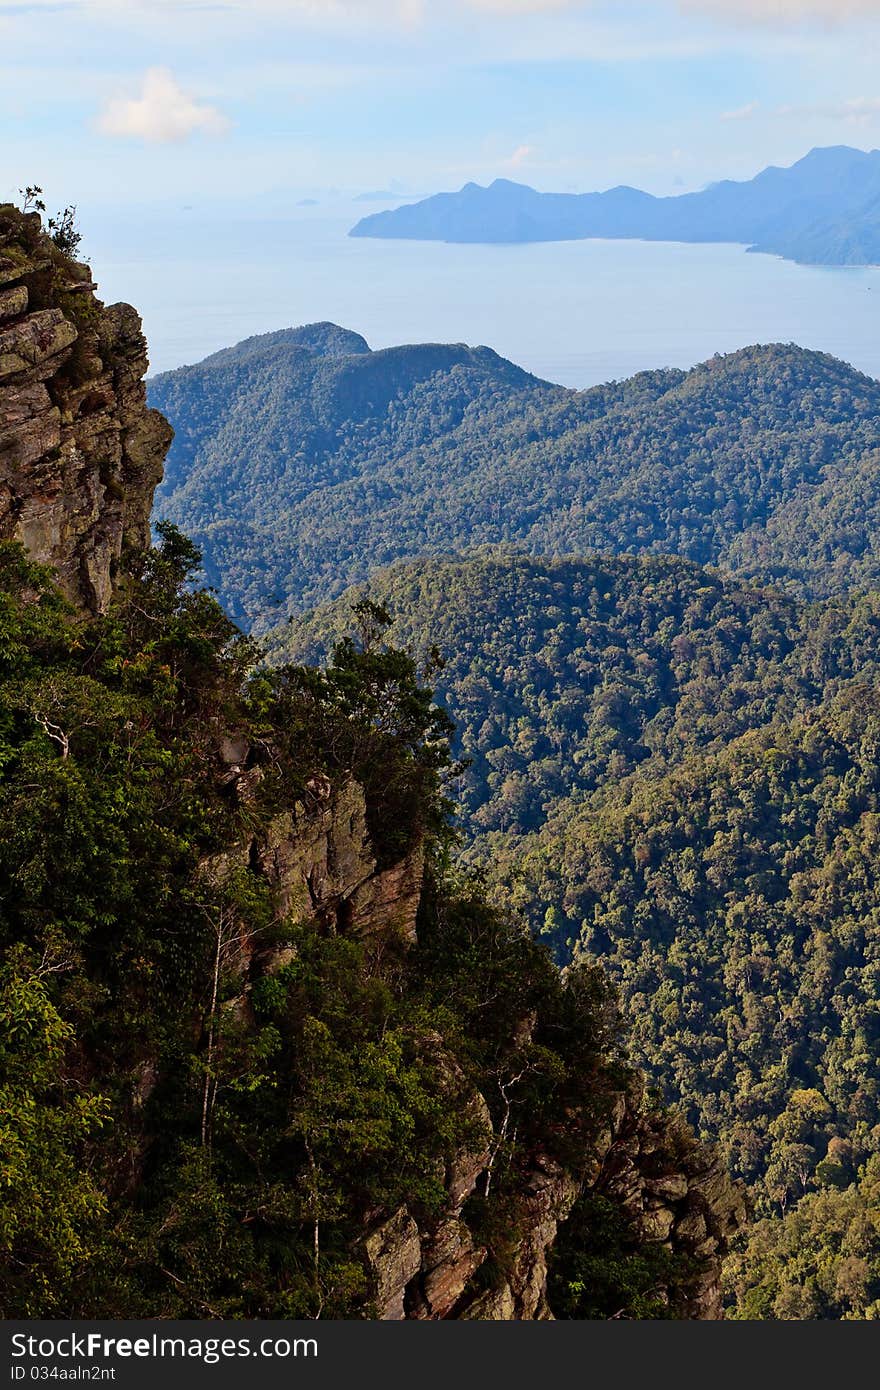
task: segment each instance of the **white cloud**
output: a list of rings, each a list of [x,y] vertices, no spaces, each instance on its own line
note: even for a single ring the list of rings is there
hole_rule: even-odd
[[[507,167],[513,169],[519,168],[524,164],[530,162],[535,152],[534,147],[527,144],[522,144],[515,149],[513,153],[505,162]]]
[[[721,113],[721,120],[727,122],[731,122],[747,120],[755,116],[760,111],[760,102],[754,101],[741,107]]]
[[[133,97],[120,97],[110,100],[98,120],[98,128],[103,134],[115,137],[137,139],[150,143],[172,143],[184,141],[196,132],[219,136],[230,128],[229,120],[215,107],[199,101],[181,87],[167,68],[150,68],[144,75],[140,95]]]

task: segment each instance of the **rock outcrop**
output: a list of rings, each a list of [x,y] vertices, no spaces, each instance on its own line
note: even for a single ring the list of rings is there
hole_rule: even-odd
[[[569,1170],[540,1152],[521,1178],[512,1246],[504,1267],[482,1280],[479,1274],[488,1254],[468,1224],[466,1198],[484,1189],[494,1133],[484,1098],[474,1098],[486,1128],[484,1146],[461,1156],[461,1170],[468,1174],[464,1185],[446,1179],[451,1203],[441,1220],[422,1226],[404,1206],[369,1234],[363,1247],[373,1278],[377,1316],[388,1319],[548,1320],[554,1317],[547,1295],[548,1265],[556,1238],[579,1196],[588,1193],[608,1197],[625,1210],[631,1222],[633,1248],[657,1245],[688,1262],[689,1276],[672,1287],[655,1291],[681,1317],[706,1321],[722,1317],[720,1290],[721,1264],[731,1239],[748,1218],[743,1188],[731,1181],[719,1156],[694,1142],[684,1125],[667,1114],[646,1112],[640,1085],[617,1095],[609,1123],[599,1138],[586,1141],[581,1161]]]
[[[380,869],[368,832],[366,800],[362,786],[350,776],[333,785],[328,777],[312,778],[302,799],[270,819],[262,829],[203,862],[205,876],[221,884],[236,870],[247,868],[258,873],[270,887],[277,922],[315,921],[327,932],[400,941],[404,946],[416,941],[416,920],[422,891],[424,850],[418,835],[398,862]],[[247,767],[252,751],[226,738],[225,768],[220,779],[240,806],[251,806],[262,779],[260,763]],[[274,945],[268,959],[258,943],[243,942],[237,971],[245,982],[265,968],[278,969],[288,947]]]
[[[55,567],[61,588],[76,606],[95,613],[105,610],[124,550],[145,548],[149,541],[149,515],[173,431],[162,416],[146,407],[143,379],[147,368],[146,344],[137,312],[124,303],[106,307],[97,299],[89,268],[66,257],[42,230],[39,217],[0,204],[0,538],[21,540],[33,558]]]
[[[633,1074],[625,1088],[609,1098],[604,1122],[597,1126],[596,1116],[566,1115],[570,1146],[578,1157],[568,1167],[540,1150],[518,1174],[508,1253],[502,1269],[489,1259],[470,1206],[487,1193],[498,1153],[500,1125],[483,1094],[472,1091],[468,1102],[472,1143],[447,1162],[443,1178],[445,1209],[429,1217],[405,1204],[373,1221],[362,1239],[359,1253],[369,1272],[373,1308],[378,1319],[547,1320],[554,1316],[547,1292],[548,1269],[557,1235],[579,1197],[588,1192],[609,1199],[626,1214],[634,1249],[656,1245],[688,1261],[689,1277],[657,1293],[679,1316],[698,1319],[721,1318],[720,1279],[722,1257],[747,1216],[742,1187],[731,1181],[719,1156],[694,1140],[683,1121],[647,1106],[642,1079]],[[364,790],[352,777],[334,785],[323,776],[312,780],[302,801],[270,820],[264,831],[211,861],[205,869],[221,880],[237,867],[255,868],[270,885],[279,922],[314,920],[327,932],[396,942],[405,948],[414,943],[423,876],[423,848],[417,837],[398,863],[379,870],[370,839]],[[267,951],[243,941],[239,961],[242,993],[228,1005],[246,1018],[250,988],[261,975],[279,970],[295,955],[292,947],[280,942]],[[253,751],[228,738],[224,779],[242,806],[252,801],[262,776]],[[422,1040],[434,1057],[445,1057],[444,1038],[435,1034]],[[450,1057],[446,1063],[455,1089],[462,1090],[462,1075]],[[535,1019],[529,1015],[517,1025],[521,1034],[529,1034]]]
[[[351,779],[334,789],[326,778],[313,780],[308,789],[308,799],[271,821],[267,842],[256,849],[262,871],[273,886],[279,918],[316,916],[324,923],[359,936],[396,936],[411,943],[416,937],[416,920],[422,885],[423,852],[419,841],[399,863],[379,871],[367,828],[367,810],[363,789]]]

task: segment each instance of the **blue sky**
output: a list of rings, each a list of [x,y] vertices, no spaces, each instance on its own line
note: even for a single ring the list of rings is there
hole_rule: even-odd
[[[193,199],[251,204],[391,187],[421,194],[505,175],[542,188],[587,190],[626,181],[662,193],[701,186],[715,177],[748,177],[768,163],[790,163],[816,144],[880,145],[880,0],[661,0],[638,4],[575,0],[32,0],[0,0],[0,199],[28,181],[42,184],[53,202],[161,204]]]

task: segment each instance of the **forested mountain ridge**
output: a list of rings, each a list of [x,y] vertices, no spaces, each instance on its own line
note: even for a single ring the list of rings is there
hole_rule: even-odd
[[[471,182],[456,193],[446,193],[366,216],[351,231],[351,236],[498,243],[583,239],[592,237],[693,242],[735,242],[801,262],[820,264],[877,264],[880,260],[880,151],[869,152],[842,146],[815,149],[789,168],[769,167],[747,182],[722,181],[697,192],[660,198],[624,185],[600,193],[574,194],[542,193],[502,178],[485,188]]]
[[[393,410],[398,399],[430,387],[432,380],[456,373],[460,398],[449,403],[456,412],[441,423],[448,428],[466,404],[486,392],[547,386],[485,348],[470,349],[462,345],[422,345],[372,352],[360,336],[328,323],[257,336],[210,356],[196,366],[181,368],[150,380],[150,395],[178,418],[174,451],[156,496],[161,500],[182,486],[184,498],[194,491],[192,476],[204,456],[202,451],[219,436],[219,446],[251,448],[255,472],[242,478],[235,469],[227,479],[208,456],[209,480],[228,489],[217,499],[258,507],[261,471],[275,467],[268,480],[285,487],[285,495],[296,500],[326,482],[356,476],[364,469],[357,436],[346,438],[344,430],[373,433],[394,428]]]
[[[0,1304],[4,1316],[82,1318],[514,1318],[719,1316],[720,1259],[745,1216],[745,1200],[718,1158],[650,1096],[626,1058],[618,1009],[600,971],[590,965],[561,977],[546,950],[452,866],[445,781],[452,769],[449,722],[408,655],[382,641],[383,614],[366,603],[325,669],[286,665],[270,672],[210,594],[192,584],[200,554],[175,527],[160,524],[152,547],[144,523],[170,431],[145,405],[139,386],[146,350],[133,309],[103,310],[88,274],[28,215],[0,206],[0,446],[9,496],[0,548],[0,780]],[[332,354],[339,335],[318,325],[308,336]],[[50,538],[57,572],[27,553]]]
[[[871,516],[880,487],[874,461],[880,446],[880,383],[825,355],[789,346],[754,347],[681,371],[656,371],[579,393],[539,381],[484,348],[423,346],[336,357],[256,339],[224,357],[158,377],[150,383],[150,400],[170,416],[177,432],[156,513],[184,526],[204,550],[207,573],[229,612],[259,630],[273,609],[296,613],[397,559],[513,540],[534,553],[635,552],[672,553],[779,583],[800,594],[823,594],[869,583],[880,567]]]

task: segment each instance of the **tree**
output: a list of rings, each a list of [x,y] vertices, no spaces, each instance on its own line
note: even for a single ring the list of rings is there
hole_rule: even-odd
[[[3,1156],[3,1174],[0,1186],[0,1292],[6,1316],[43,1316],[63,1306],[70,1276],[88,1261],[106,1203],[86,1161],[87,1144],[107,1119],[108,1105],[103,1096],[80,1091],[65,1075],[65,1057],[75,1035],[51,1003],[45,984],[53,972],[65,967],[44,961],[33,971],[11,963],[0,969],[0,1150]]]

